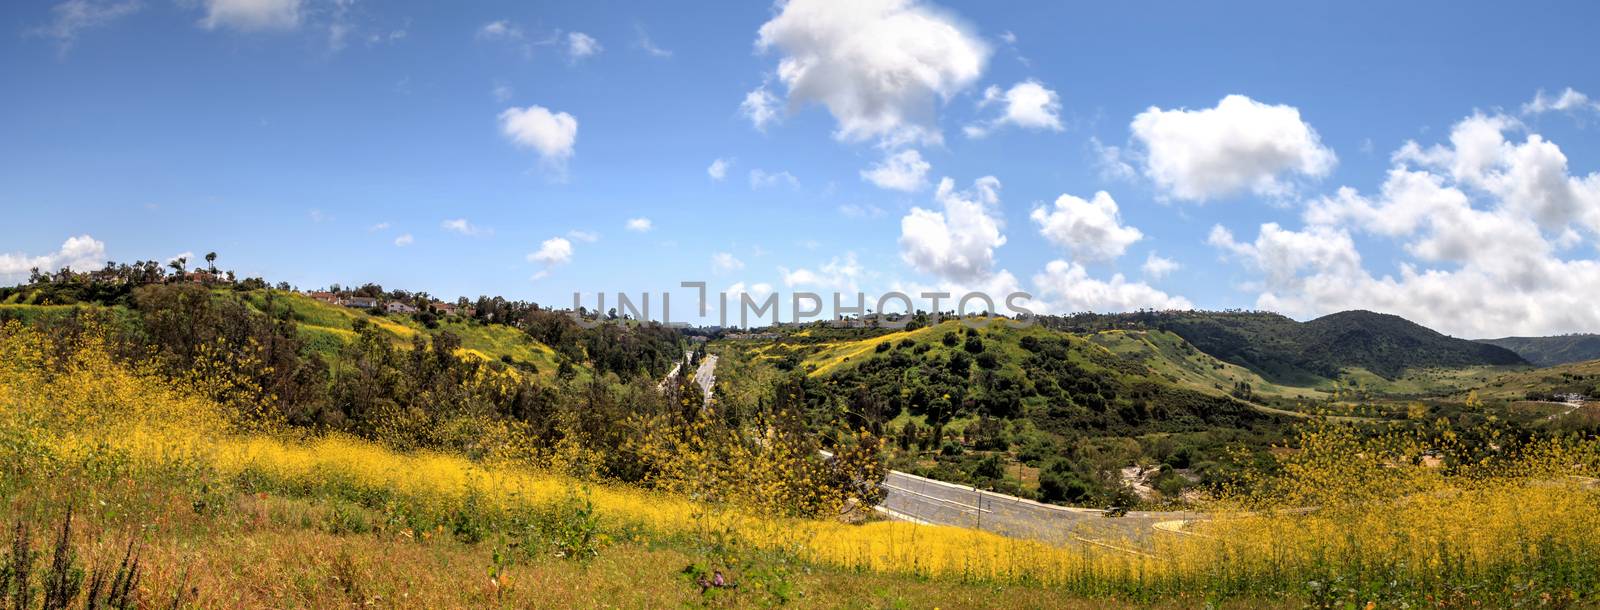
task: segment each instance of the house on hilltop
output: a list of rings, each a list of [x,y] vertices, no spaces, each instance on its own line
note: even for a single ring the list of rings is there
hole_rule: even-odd
[[[378,307],[378,300],[373,297],[354,296],[344,300],[343,304],[348,307],[362,309],[372,309]]]
[[[412,314],[418,313],[419,309],[411,305],[397,301],[392,301],[386,304],[386,309],[389,313]]]

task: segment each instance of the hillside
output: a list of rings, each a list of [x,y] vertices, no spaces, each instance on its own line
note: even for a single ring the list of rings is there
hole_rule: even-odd
[[[524,370],[532,368],[541,379],[554,379],[560,361],[553,349],[513,327],[496,324],[484,324],[455,317],[446,317],[431,329],[405,315],[374,315],[364,311],[318,301],[295,292],[271,290],[255,290],[243,293],[242,297],[254,310],[266,312],[269,293],[274,301],[272,309],[279,312],[290,311],[300,335],[312,351],[326,354],[337,351],[356,338],[355,326],[363,322],[375,326],[398,345],[410,343],[417,334],[433,335],[448,331],[461,339],[461,355],[518,365]],[[587,368],[575,363],[581,376],[587,374]]]
[[[1536,366],[1545,367],[1600,359],[1600,334],[1572,334],[1568,335],[1541,337],[1510,337],[1480,340],[1478,342],[1509,349]]]
[[[1552,395],[1577,394],[1590,396],[1592,400],[1600,400],[1600,360],[1590,360],[1504,374],[1474,390],[1482,400],[1548,400]]]
[[[742,341],[755,357],[783,369],[805,372],[820,401],[848,402],[865,424],[882,423],[903,411],[932,425],[964,418],[1028,419],[1043,430],[1055,433],[1091,432],[1190,431],[1216,426],[1247,427],[1262,417],[1243,403],[1228,397],[1233,383],[1221,384],[1222,375],[1179,375],[1162,372],[1143,356],[1119,354],[1096,341],[1037,325],[1021,327],[1000,321],[970,330],[960,322],[950,321],[917,329],[893,332],[858,329],[852,333],[809,328],[773,341]]]
[[[1224,361],[1246,367],[1276,384],[1310,387],[1338,377],[1348,369],[1361,369],[1391,381],[1411,370],[1467,367],[1527,365],[1525,360],[1509,349],[1450,337],[1397,316],[1366,311],[1340,312],[1302,323],[1276,313],[1184,311],[1104,315],[1082,315],[1050,319],[1050,325],[1080,332],[1125,328],[1164,330],[1178,335],[1202,351]]]
[[[453,317],[445,318],[433,328],[428,328],[408,316],[371,314],[364,311],[321,302],[295,292],[263,289],[246,291],[216,290],[212,294],[219,299],[238,299],[254,311],[266,313],[270,294],[273,312],[288,313],[295,324],[296,331],[310,352],[330,358],[357,338],[357,325],[367,324],[377,329],[396,346],[409,346],[416,335],[431,336],[448,331],[461,339],[460,355],[510,364],[525,372],[532,371],[541,379],[554,379],[560,363],[554,350],[517,329],[506,325],[485,324]],[[86,308],[110,313],[116,318],[132,324],[139,314],[128,306],[113,304],[80,303],[71,305],[49,305],[0,303],[0,318],[15,318],[29,323],[70,315],[73,311]],[[585,378],[591,369],[582,363],[574,362],[575,371],[580,379]]]

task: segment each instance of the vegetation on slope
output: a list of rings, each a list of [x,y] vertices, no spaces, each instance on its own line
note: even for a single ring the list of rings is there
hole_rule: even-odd
[[[789,330],[778,341],[720,341],[724,362],[741,372],[718,380],[726,393],[748,393],[743,378],[787,388],[779,394],[810,415],[819,434],[835,434],[826,423],[841,415],[848,425],[890,438],[898,468],[946,481],[969,483],[1048,501],[1123,507],[1141,500],[1130,493],[1120,472],[1127,465],[1171,463],[1162,480],[1163,498],[1175,502],[1186,489],[1225,482],[1240,459],[1228,447],[1246,446],[1245,455],[1262,456],[1273,439],[1281,438],[1281,418],[1264,414],[1242,400],[1236,383],[1223,388],[1195,377],[1176,377],[1153,367],[1168,364],[1165,355],[1153,362],[1142,353],[1114,352],[1096,341],[1035,325],[1025,326],[996,318],[972,327],[956,319],[900,331],[828,328],[824,325]]]
[[[1484,339],[1479,342],[1509,349],[1536,366],[1547,367],[1593,360],[1600,360],[1600,334],[1570,334],[1545,337],[1508,337],[1496,339]]]
[[[923,605],[1062,605],[1061,596],[1090,600],[1095,607],[1124,602],[1165,605],[1285,599],[1322,607],[1409,605],[1576,605],[1600,593],[1600,544],[1588,528],[1600,515],[1600,496],[1571,475],[1594,476],[1600,467],[1593,440],[1525,440],[1505,436],[1493,444],[1450,442],[1456,431],[1444,428],[1374,437],[1341,427],[1314,428],[1295,438],[1274,469],[1246,476],[1247,488],[1223,498],[1209,519],[1152,536],[1137,553],[1105,547],[1058,547],[951,528],[884,522],[856,524],[779,514],[760,504],[774,481],[719,477],[713,485],[693,486],[704,474],[743,464],[755,475],[784,455],[758,452],[768,443],[741,444],[755,462],[716,464],[731,448],[710,434],[681,449],[699,465],[672,476],[681,486],[648,490],[613,482],[579,482],[549,469],[505,458],[399,451],[338,435],[307,436],[266,428],[211,397],[226,386],[207,376],[167,377],[158,363],[130,364],[113,357],[95,332],[62,339],[12,324],[0,329],[0,484],[6,516],[46,529],[70,503],[99,543],[80,544],[81,556],[103,565],[131,539],[142,541],[148,570],[134,594],[144,607],[178,597],[196,607],[279,607],[285,605],[513,605],[594,595],[603,603],[623,603],[646,591],[699,606],[838,605],[830,585]],[[603,444],[570,446],[568,456],[613,449]],[[669,427],[653,437],[669,442],[690,430]],[[295,551],[309,553],[300,561],[270,561]],[[975,584],[995,593],[974,599]],[[1276,510],[1312,505],[1321,511]]]
[[[1310,387],[1339,376],[1347,368],[1360,368],[1391,380],[1412,369],[1463,367],[1477,365],[1515,366],[1527,363],[1511,350],[1446,336],[1396,316],[1365,311],[1346,311],[1302,323],[1274,313],[1258,312],[1147,311],[1138,313],[1105,315],[1089,314],[1044,319],[1049,326],[1082,332],[1135,328],[1165,330],[1177,334],[1202,351],[1225,361],[1249,368],[1277,384]]]

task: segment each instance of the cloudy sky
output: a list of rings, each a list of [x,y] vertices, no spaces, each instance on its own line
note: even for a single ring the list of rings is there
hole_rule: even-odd
[[[25,278],[28,269],[218,252],[222,266],[307,288],[369,281],[451,297],[495,294],[566,305],[574,291],[668,291],[691,279],[734,292],[940,290],[1030,291],[1037,308],[1056,312],[1173,308],[1264,308],[1302,319],[1356,307],[1400,314],[1453,335],[1478,337],[1600,330],[1600,41],[1596,3],[1235,3],[1226,12],[1188,2],[1010,4],[881,0],[682,3],[373,2],[368,0],[70,0],[4,3],[0,17],[0,157],[0,282]]]

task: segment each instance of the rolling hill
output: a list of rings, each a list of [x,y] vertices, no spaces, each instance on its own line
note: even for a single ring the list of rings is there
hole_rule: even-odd
[[[1227,362],[1248,368],[1275,384],[1312,388],[1351,369],[1360,369],[1392,381],[1410,370],[1469,367],[1527,365],[1527,360],[1505,348],[1447,336],[1397,316],[1357,310],[1333,314],[1302,323],[1279,314],[1263,312],[1235,312],[1183,311],[1102,315],[1086,314],[1048,320],[1052,326],[1082,332],[1117,329],[1165,330],[1178,335],[1203,352]]]
[[[553,349],[512,326],[485,324],[457,318],[446,318],[431,329],[405,315],[374,315],[363,311],[317,301],[296,292],[263,289],[246,291],[215,290],[214,297],[226,299],[237,298],[255,311],[266,312],[270,293],[273,311],[281,313],[287,309],[296,325],[296,331],[311,351],[329,358],[356,338],[355,326],[362,323],[373,325],[396,346],[409,346],[414,336],[421,334],[427,336],[449,331],[461,339],[460,355],[488,361],[497,361],[520,365],[521,371],[534,370],[539,378],[548,380],[555,378],[560,362]],[[12,302],[0,304],[0,319],[13,318],[28,322],[40,319],[69,315],[76,309],[89,308],[108,312],[130,324],[139,317],[137,311],[120,304],[111,305],[88,303],[68,305],[43,305]],[[591,371],[587,364],[574,362],[575,371],[581,380]]]
[[[1508,349],[1516,353],[1536,366],[1545,367],[1595,360],[1600,360],[1600,334],[1573,334],[1568,335],[1541,337],[1510,337],[1479,340],[1479,342]]]
[[[804,374],[819,400],[848,404],[861,411],[864,424],[886,420],[903,411],[931,422],[978,416],[1031,419],[1040,429],[1059,433],[1084,432],[1186,431],[1217,427],[1247,427],[1263,419],[1263,415],[1230,395],[1235,380],[1223,372],[1208,374],[1211,360],[1189,347],[1192,356],[1208,364],[1173,365],[1167,352],[1159,351],[1154,359],[1109,348],[1099,340],[1035,325],[1021,327],[1001,321],[971,331],[955,320],[906,331],[810,329],[787,333],[778,339],[739,342],[758,359]],[[1259,379],[1241,368],[1215,363],[1242,378]],[[1160,338],[1177,351],[1184,342],[1170,333]]]

